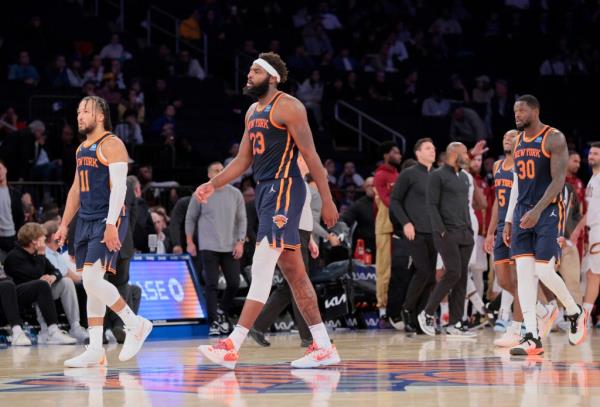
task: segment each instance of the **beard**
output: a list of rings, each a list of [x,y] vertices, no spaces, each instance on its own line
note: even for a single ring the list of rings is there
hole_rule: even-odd
[[[460,156],[458,156],[456,160],[456,161],[458,165],[461,169],[469,170],[469,161],[465,160]]]
[[[516,123],[515,123],[517,131],[523,131],[529,127],[530,127],[531,123],[530,121],[523,121],[521,125],[521,126],[516,125]]]
[[[95,122],[92,122],[82,129],[79,129],[79,133],[86,136],[93,132],[96,129],[97,125]]]
[[[266,95],[269,90],[269,77],[268,77],[261,83],[255,84],[255,85],[251,87],[245,86],[243,89],[243,94],[246,95],[257,98],[264,97],[262,96]]]

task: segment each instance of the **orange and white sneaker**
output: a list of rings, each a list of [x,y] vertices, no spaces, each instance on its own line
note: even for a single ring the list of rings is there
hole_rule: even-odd
[[[554,324],[559,315],[559,311],[558,307],[550,305],[546,305],[545,307],[547,311],[545,315],[538,317],[538,327],[540,339],[545,339],[551,331]]]
[[[578,305],[579,309],[579,313],[572,315],[566,317],[570,323],[570,329],[568,333],[569,339],[569,343],[574,346],[579,344],[584,341],[587,334],[587,323],[586,325],[587,314],[582,308],[582,307]]]
[[[534,338],[532,334],[527,332],[518,345],[510,349],[510,354],[513,355],[523,356],[532,355],[540,355],[544,353],[544,352],[540,338]]]
[[[239,353],[235,349],[234,345],[231,339],[227,338],[218,341],[213,345],[200,345],[199,349],[204,356],[214,363],[229,369],[234,369],[239,357]]]
[[[69,359],[64,362],[64,367],[77,368],[104,367],[107,365],[107,361],[105,352],[104,348],[92,348],[88,346],[85,351],[80,355],[76,357]]]
[[[511,348],[519,345],[522,338],[521,335],[521,323],[512,322],[504,334],[498,338],[493,341],[494,345],[498,347],[507,348]]]
[[[303,357],[291,362],[291,367],[304,369],[309,368],[313,368],[332,365],[340,363],[341,359],[334,344],[332,344],[328,349],[320,348],[314,343],[308,347]]]

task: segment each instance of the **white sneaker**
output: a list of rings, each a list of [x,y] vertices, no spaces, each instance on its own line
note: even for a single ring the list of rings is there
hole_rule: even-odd
[[[127,326],[124,327],[126,334],[125,340],[121,351],[119,355],[119,360],[124,361],[129,360],[137,354],[141,348],[144,342],[152,330],[153,326],[150,321],[142,317],[138,316],[139,321],[137,325],[131,328]]]
[[[328,349],[318,348],[314,342],[306,351],[304,356],[301,358],[291,362],[291,367],[296,368],[313,368],[332,365],[340,363],[341,359],[334,344]]]
[[[518,330],[513,327],[515,326],[511,324],[503,335],[496,339],[493,342],[496,347],[511,348],[515,347],[520,344],[522,338],[520,333],[521,329],[520,328],[520,324]]]
[[[470,330],[460,322],[459,322],[454,325],[450,325],[446,327],[445,331],[447,336],[461,338],[473,338],[477,336],[477,334],[471,330]]]
[[[23,331],[15,335],[12,336],[12,340],[11,342],[12,346],[30,346],[32,345],[31,341],[27,335]]]
[[[44,340],[44,344],[57,345],[69,345],[78,343],[76,339],[69,335],[66,331],[62,330],[57,330],[52,333],[48,331]]]
[[[89,339],[89,335],[88,331],[81,326],[77,325],[70,328],[69,334],[78,341],[78,342],[83,343],[88,339]]]
[[[78,356],[67,360],[63,363],[65,367],[78,368],[83,368],[103,366],[107,366],[107,361],[104,348],[92,348],[87,345],[85,352]]]
[[[545,339],[550,332],[559,314],[559,308],[550,304],[549,304],[545,306],[546,311],[547,311],[545,315],[537,315],[538,328],[539,334],[540,339]]]
[[[417,317],[421,330],[426,334],[430,336],[436,336],[435,321],[435,317],[426,314],[424,310]]]
[[[574,346],[582,343],[587,335],[587,328],[586,319],[587,315],[584,311],[581,306],[578,305],[579,313],[573,315],[567,316],[567,318],[571,324],[570,329],[568,333],[569,339],[569,343]]]

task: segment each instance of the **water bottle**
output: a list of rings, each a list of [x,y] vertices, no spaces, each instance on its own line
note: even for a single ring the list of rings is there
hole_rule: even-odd
[[[156,253],[158,245],[158,235],[156,234],[149,234],[148,237],[148,243],[149,251],[152,253]]]

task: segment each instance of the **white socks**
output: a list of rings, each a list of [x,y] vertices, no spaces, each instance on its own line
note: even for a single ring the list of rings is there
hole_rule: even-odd
[[[531,333],[536,338],[538,338],[538,333],[536,312],[536,308],[538,284],[538,278],[536,272],[536,266],[534,257],[520,257],[516,259],[516,264],[518,283],[518,293],[524,321],[525,328],[527,333]]]
[[[248,335],[249,329],[244,327],[240,325],[236,325],[229,337],[233,343],[235,350],[238,351],[242,345]]]
[[[510,331],[516,334],[520,335],[521,330],[522,326],[522,323],[517,321],[512,321],[510,325]]]
[[[510,320],[511,316],[511,309],[514,299],[512,294],[506,290],[502,290],[501,295],[501,303],[499,311],[499,319],[505,321]]]
[[[386,308],[379,308],[379,317],[381,318],[385,316],[386,314]]]
[[[571,315],[578,314],[580,311],[578,306],[569,292],[563,280],[554,270],[555,261],[554,258],[547,263],[536,262],[535,269],[539,277],[540,281],[542,281],[547,288],[551,290],[562,304],[564,305],[567,315]]]
[[[138,322],[139,324],[139,319],[136,315],[130,308],[126,303],[124,307],[121,311],[117,313],[127,327],[132,327],[137,326]]]
[[[309,326],[309,328],[313,338],[313,340],[319,348],[324,349],[329,349],[332,345],[324,323],[320,323],[315,325]]]
[[[93,349],[101,349],[103,346],[103,326],[91,326],[88,328],[89,338],[89,347]]]

